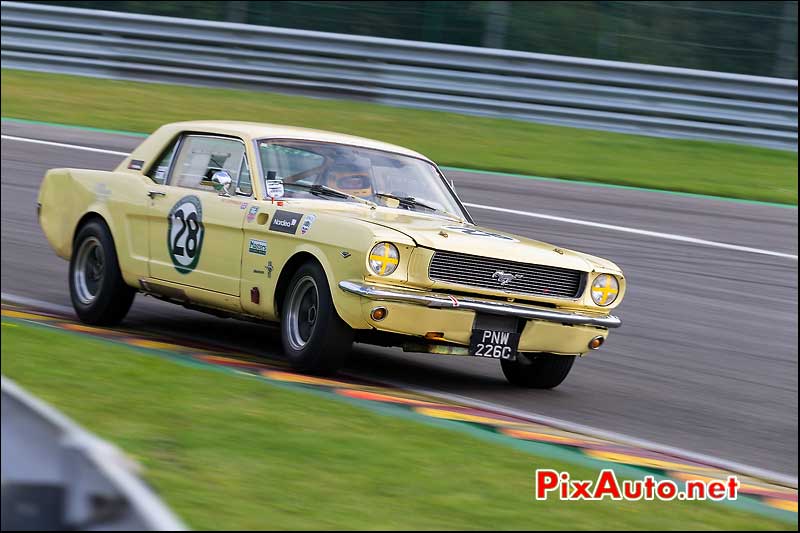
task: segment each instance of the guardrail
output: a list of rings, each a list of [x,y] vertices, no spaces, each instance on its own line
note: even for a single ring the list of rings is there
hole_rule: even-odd
[[[135,474],[139,467],[110,444],[88,433],[51,407],[30,395],[9,379],[2,377],[2,467],[0,474],[2,485],[2,530],[48,531],[53,530],[186,530],[184,526]]]
[[[512,51],[177,18],[2,1],[2,59],[4,67],[132,80],[195,84],[274,91],[307,91],[328,96],[351,97],[393,105],[511,118],[553,124],[657,136],[715,140],[797,150],[798,82],[791,80]]]

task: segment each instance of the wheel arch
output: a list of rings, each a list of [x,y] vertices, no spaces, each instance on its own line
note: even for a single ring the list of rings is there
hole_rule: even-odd
[[[290,281],[294,274],[301,265],[308,261],[314,261],[321,266],[327,280],[334,307],[339,317],[353,329],[362,329],[370,327],[361,315],[359,297],[345,293],[339,289],[337,276],[335,274],[336,270],[322,249],[315,246],[307,245],[296,250],[282,268],[276,286],[274,297],[275,316],[280,320],[281,307]]]
[[[137,288],[138,286],[137,282],[139,277],[127,269],[124,259],[120,254],[118,235],[116,234],[113,220],[105,213],[97,209],[89,209],[79,218],[73,230],[69,245],[69,256],[65,258],[70,261],[75,244],[75,240],[82,228],[92,221],[97,221],[103,224],[107,230],[111,241],[118,266],[127,284],[132,287]]]
[[[71,242],[73,246],[76,238],[81,229],[87,224],[93,220],[97,220],[101,222],[108,228],[112,238],[112,241],[114,241],[113,233],[108,222],[103,215],[96,211],[92,210],[83,214],[76,224],[72,234]]]
[[[274,297],[274,307],[276,311],[276,315],[280,316],[284,298],[290,282],[295,273],[305,262],[313,261],[321,266],[328,278],[329,274],[320,260],[312,253],[306,250],[300,250],[290,257],[281,270],[276,285]]]

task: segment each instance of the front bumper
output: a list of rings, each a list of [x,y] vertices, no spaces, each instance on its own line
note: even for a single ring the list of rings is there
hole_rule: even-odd
[[[621,326],[621,320],[617,317],[610,315],[602,317],[596,317],[570,312],[557,311],[546,309],[471,297],[456,297],[444,294],[418,291],[408,289],[380,287],[362,282],[346,280],[339,282],[339,287],[344,291],[373,300],[396,302],[427,307],[435,309],[446,309],[469,310],[477,312],[499,315],[519,317],[528,320],[535,320],[575,326],[591,326],[612,329]]]

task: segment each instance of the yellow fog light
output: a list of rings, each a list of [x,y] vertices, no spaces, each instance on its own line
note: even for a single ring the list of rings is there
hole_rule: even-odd
[[[392,274],[396,269],[399,263],[399,250],[392,244],[387,242],[383,242],[375,245],[371,250],[369,256],[369,265],[371,270],[376,274],[380,276],[387,276]]]
[[[591,287],[591,297],[595,304],[602,306],[608,306],[616,300],[619,292],[619,283],[615,276],[608,274],[602,274],[596,277]]]

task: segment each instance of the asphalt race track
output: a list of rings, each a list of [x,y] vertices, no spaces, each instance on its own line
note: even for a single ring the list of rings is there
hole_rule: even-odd
[[[794,258],[677,241],[666,238],[475,208],[469,209],[478,223],[613,259],[627,272],[629,292],[618,314],[624,322],[601,350],[576,363],[567,381],[554,391],[520,390],[507,385],[495,361],[472,358],[406,354],[396,349],[357,347],[346,372],[457,394],[608,430],[795,476],[797,472],[798,421],[797,314],[797,209],[642,191],[449,171],[464,202],[702,239],[788,254]],[[3,139],[2,150],[2,291],[68,307],[67,263],[55,257],[36,222],[35,201],[44,171],[52,167],[114,168],[120,156]],[[203,340],[261,351],[267,356],[279,356],[280,344],[274,328],[212,317],[139,296],[125,325],[184,338],[202,335]],[[2,134],[127,152],[136,146],[142,138],[3,121]]]

